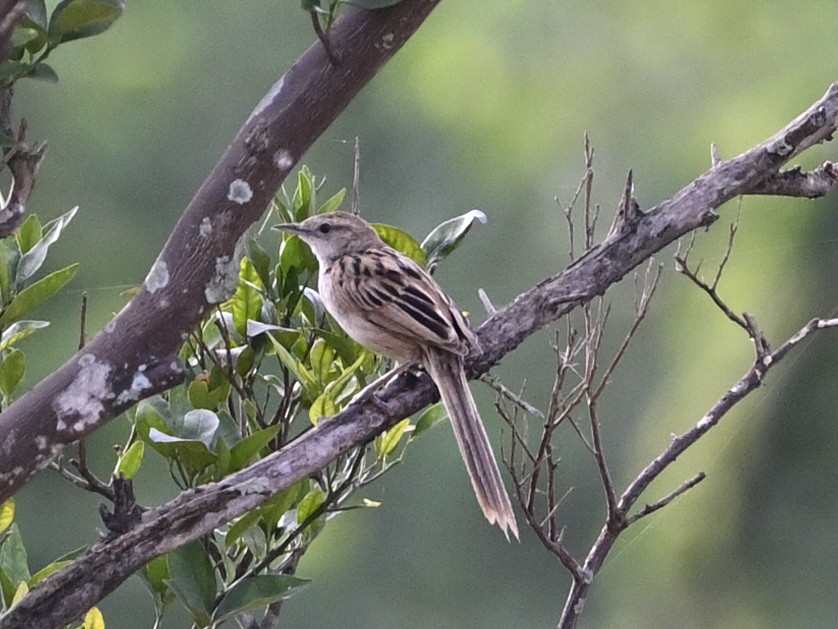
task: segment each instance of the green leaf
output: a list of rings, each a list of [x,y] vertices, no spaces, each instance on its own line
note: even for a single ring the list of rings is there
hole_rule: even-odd
[[[297,507],[297,524],[301,525],[314,515],[323,504],[326,498],[326,494],[317,487],[313,487],[299,503]],[[311,529],[311,523],[307,529],[307,531]]]
[[[219,419],[215,412],[204,409],[196,409],[188,412],[178,421],[175,422],[174,428],[176,436],[183,439],[199,441],[205,444],[208,448],[211,447],[217,430],[219,425]]]
[[[209,624],[217,589],[216,578],[212,563],[201,545],[194,541],[182,546],[168,555],[168,564],[169,578],[165,582],[188,609],[199,626],[205,626]]]
[[[20,78],[27,75],[34,70],[32,64],[16,61],[9,60],[0,64],[0,80]]]
[[[256,575],[244,578],[235,584],[224,596],[215,614],[215,621],[219,622],[232,617],[241,612],[262,608],[275,602],[286,599],[295,594],[308,584],[310,580],[288,575]]]
[[[312,344],[309,356],[309,360],[313,374],[318,382],[321,386],[328,382],[332,368],[335,352],[322,338],[319,338]]]
[[[240,470],[247,466],[259,453],[264,448],[278,435],[281,429],[281,425],[274,425],[253,433],[232,446],[230,453],[230,458],[229,473],[235,472]]]
[[[49,26],[49,37],[53,46],[65,42],[96,35],[106,30],[122,15],[124,4],[121,0],[63,0],[54,9],[51,16]]]
[[[13,523],[9,528],[2,545],[0,549],[0,568],[9,578],[15,585],[28,581],[30,576],[27,553],[20,536],[17,523]]]
[[[426,432],[447,418],[447,412],[442,403],[438,403],[429,407],[422,413],[417,421],[411,437],[415,438]]]
[[[383,459],[395,450],[410,424],[410,419],[403,419],[390,429],[375,438],[375,446],[376,452],[379,458]]]
[[[295,220],[299,222],[315,213],[316,194],[312,177],[308,168],[303,165],[298,174],[298,184],[292,200],[293,209]]]
[[[235,544],[249,528],[255,524],[260,519],[261,515],[258,508],[246,513],[233,523],[229,528],[225,538],[225,544],[228,546]]]
[[[409,257],[423,267],[427,266],[425,252],[420,246],[414,238],[405,232],[395,227],[382,224],[373,224],[372,226],[379,236],[386,244]]]
[[[215,410],[218,405],[209,399],[209,386],[207,377],[198,377],[189,384],[187,390],[187,395],[190,402],[195,408],[202,409]]]
[[[346,188],[342,188],[320,206],[317,211],[318,214],[322,214],[332,212],[338,210],[345,198],[347,192]]]
[[[90,546],[82,546],[67,552],[55,559],[55,561],[70,561],[76,559],[88,550]]]
[[[20,261],[21,253],[16,239],[6,238],[0,240],[0,291],[2,299],[0,305],[5,306],[11,301],[15,293],[15,289],[13,282]]]
[[[76,214],[79,207],[75,207],[60,217],[48,223],[45,227],[46,232],[42,239],[27,252],[23,254],[18,265],[15,280],[16,286],[21,287],[24,282],[38,271],[45,260],[49,247],[57,241],[63,230]]]
[[[15,390],[24,376],[25,368],[25,358],[23,353],[17,349],[13,349],[7,353],[0,365],[0,391],[6,400],[10,400]]]
[[[292,508],[307,495],[311,482],[308,478],[299,481],[284,491],[269,499],[263,502],[259,508],[259,512],[263,518],[267,531],[273,531],[277,527],[280,520],[286,512]]]
[[[465,214],[445,221],[430,232],[421,245],[427,257],[427,270],[432,273],[441,261],[458,248],[475,221],[486,223],[486,216],[481,210],[472,210]]]
[[[116,477],[123,475],[126,479],[130,479],[135,476],[141,465],[144,453],[144,449],[145,445],[143,441],[137,440],[122,454],[118,461],[114,473]]]
[[[315,381],[299,361],[273,336],[275,335],[270,333],[266,335],[270,340],[274,349],[283,365],[288,369],[307,391],[312,390],[315,386]]]
[[[43,29],[47,29],[47,13],[45,4],[45,0],[29,0],[27,9],[24,17],[21,22],[23,25],[29,26],[30,20],[32,25]]]
[[[93,607],[88,611],[83,620],[82,629],[105,629],[105,623],[104,618],[101,612],[97,607]]]
[[[243,349],[243,350],[238,356],[235,363],[235,371],[243,380],[252,371],[255,364],[256,356],[253,347],[249,345]],[[250,321],[248,324],[248,330],[250,330]]]
[[[164,432],[168,427],[164,425],[164,430],[150,425],[144,430],[137,423],[138,433],[149,445],[166,458],[170,460],[176,460],[188,470],[198,472],[213,464],[217,459],[217,455],[210,450],[220,422],[218,416],[213,412],[202,409],[197,409],[188,412],[181,418],[174,421],[171,430],[175,435]]]
[[[308,245],[303,242],[297,235],[292,235],[286,238],[280,253],[280,267],[284,274],[288,274],[293,270],[302,271],[304,270],[313,273],[317,271],[318,267],[317,259],[311,251]]]
[[[17,294],[0,316],[0,327],[4,327],[16,321],[54,295],[75,277],[80,264],[76,263],[52,273],[31,284]]]
[[[24,581],[20,582],[16,590],[12,599],[11,604],[13,606],[20,602],[29,592],[29,588],[27,583]]]
[[[160,395],[155,395],[140,401],[136,408],[134,416],[134,423],[138,434],[145,442],[150,442],[149,435],[151,427],[161,431],[165,431],[170,430],[168,421],[171,417],[171,410],[168,403]]]
[[[267,289],[271,285],[270,276],[270,270],[271,262],[270,257],[262,246],[253,238],[248,238],[246,245],[246,255],[260,279],[261,285]]]
[[[15,504],[14,499],[10,498],[0,504],[0,533],[4,532],[10,527],[14,520],[15,512]]]
[[[150,428],[148,436],[148,443],[156,451],[170,461],[176,461],[189,471],[197,473],[212,465],[217,459],[217,455],[209,450],[205,444],[199,441],[179,438],[164,433],[155,428]]]
[[[324,395],[333,401],[334,404],[348,396],[354,394],[356,387],[349,387],[350,381],[362,367],[366,363],[368,358],[372,353],[367,350],[362,350],[360,354],[353,364],[343,370],[337,378],[328,384],[324,391]],[[332,416],[337,412],[337,408],[332,409],[330,406],[328,413],[320,416]]]
[[[12,34],[11,43],[12,48],[17,48],[26,45],[39,37],[39,32],[37,28],[32,28],[19,25]]]
[[[246,337],[248,320],[259,320],[262,308],[262,298],[256,287],[261,287],[261,281],[252,263],[247,257],[241,259],[239,281],[236,291],[230,301],[235,329],[242,337]]]
[[[205,376],[200,376],[191,382],[187,389],[187,396],[190,403],[194,408],[212,411],[217,410],[222,402],[226,400],[229,395],[231,388],[231,384],[226,379],[220,382],[215,382]]]
[[[30,10],[21,19],[19,25],[19,29],[37,34],[34,38],[29,38],[28,34],[24,37],[27,41],[23,45],[26,51],[33,55],[42,50],[47,43],[48,39],[46,23],[46,11],[42,0],[39,3],[34,0],[30,0]],[[34,4],[40,4],[43,9],[44,13],[33,17],[40,8],[36,8],[36,12],[32,10]],[[43,23],[39,23],[42,18]]]
[[[309,410],[309,417],[312,425],[316,426],[319,420],[325,418],[327,419],[337,414],[338,410],[335,400],[332,393],[327,391],[321,394],[313,401]]]
[[[43,230],[39,219],[36,214],[31,214],[24,222],[16,233],[16,237],[21,253],[25,253],[32,249],[43,237]]]
[[[213,464],[212,476],[212,480],[221,480],[229,473],[230,457],[230,450],[224,438],[220,438],[216,441],[215,450],[216,459]]]
[[[23,320],[16,322],[4,330],[0,339],[0,350],[4,350],[37,331],[51,325],[46,321]]]
[[[58,83],[59,78],[55,70],[50,65],[43,62],[39,62],[34,67],[32,72],[27,75],[28,78],[39,80],[49,83]]]
[[[165,582],[169,579],[168,562],[168,557],[165,555],[159,555],[150,561],[144,568],[142,572],[143,579],[147,587],[154,593],[162,593],[168,590]]]
[[[352,363],[357,359],[359,352],[363,351],[362,347],[356,342],[345,335],[318,328],[313,328],[312,331],[315,335],[323,339],[332,349],[336,351],[340,359],[345,363]]]
[[[2,592],[2,599],[3,605],[6,609],[11,606],[11,602],[16,590],[16,586],[2,569],[0,569],[0,592]]]

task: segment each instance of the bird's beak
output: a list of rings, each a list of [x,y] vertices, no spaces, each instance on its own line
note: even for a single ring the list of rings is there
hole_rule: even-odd
[[[282,224],[273,225],[271,229],[280,231],[284,231],[290,233],[299,235],[303,235],[307,233],[307,230],[297,223],[286,223]]]

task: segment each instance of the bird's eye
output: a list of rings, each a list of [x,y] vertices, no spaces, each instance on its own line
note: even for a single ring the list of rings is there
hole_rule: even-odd
[[[328,234],[331,230],[331,225],[327,224],[323,224],[319,226],[318,231],[322,234]]]

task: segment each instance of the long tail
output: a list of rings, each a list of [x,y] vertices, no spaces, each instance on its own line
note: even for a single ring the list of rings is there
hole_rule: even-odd
[[[519,536],[516,520],[486,433],[467,382],[462,358],[452,353],[431,350],[426,354],[425,365],[438,388],[444,405],[449,415],[458,446],[472,483],[479,505],[490,524],[497,524],[508,539],[510,530],[517,540]]]

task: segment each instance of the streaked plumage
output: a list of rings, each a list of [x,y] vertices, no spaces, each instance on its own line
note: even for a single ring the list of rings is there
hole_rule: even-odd
[[[310,245],[320,264],[319,292],[327,309],[350,336],[369,349],[404,363],[421,363],[438,386],[480,506],[490,523],[497,523],[507,537],[509,530],[518,538],[517,524],[493,454],[466,379],[463,358],[471,349],[479,347],[477,338],[458,308],[433,279],[417,263],[386,245],[363,219],[342,211],[312,217],[298,224],[285,224],[277,227],[297,235]]]

